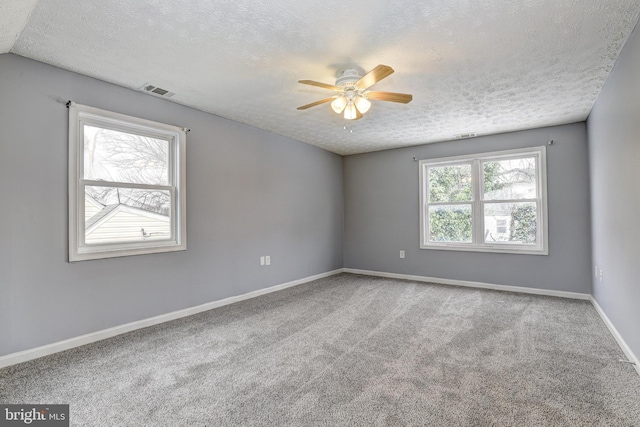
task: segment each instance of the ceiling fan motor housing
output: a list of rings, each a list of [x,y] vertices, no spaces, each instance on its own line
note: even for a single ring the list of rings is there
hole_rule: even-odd
[[[347,85],[351,86],[355,85],[355,83],[359,81],[361,77],[357,71],[353,69],[347,69],[343,71],[342,76],[338,77],[336,81],[336,86],[342,87]]]

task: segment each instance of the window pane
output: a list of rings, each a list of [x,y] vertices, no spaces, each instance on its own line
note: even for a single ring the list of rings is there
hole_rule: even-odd
[[[429,206],[429,241],[434,242],[457,242],[470,243],[472,240],[472,210],[471,205],[443,205],[439,206]]]
[[[512,159],[484,162],[483,166],[484,180],[484,200],[534,199],[537,197],[536,190],[536,157],[528,157],[526,158]]]
[[[158,139],[86,125],[84,125],[84,179],[157,185],[168,185],[169,144],[167,140]]]
[[[471,167],[470,163],[462,165],[433,167],[428,167],[429,193],[429,203],[440,202],[449,202],[472,201]]]
[[[170,206],[171,202],[170,191],[121,188],[85,186],[85,244],[117,243],[156,240],[165,240],[171,238]]]
[[[526,202],[522,203],[487,203],[484,207],[484,227],[485,225],[484,239],[485,243],[536,244],[537,226],[537,220],[536,203],[532,202]]]

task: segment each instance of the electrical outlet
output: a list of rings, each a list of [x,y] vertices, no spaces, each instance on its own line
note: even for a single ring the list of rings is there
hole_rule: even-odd
[[[400,255],[399,255],[401,259],[404,259],[405,257],[405,252],[404,250],[400,250]]]
[[[265,262],[267,266],[271,264],[271,261],[270,256],[265,256]]]
[[[604,270],[600,269],[599,274],[599,278],[600,282],[603,282],[603,271]]]
[[[260,258],[260,265],[263,266],[265,265],[265,258],[266,257],[262,256]]]

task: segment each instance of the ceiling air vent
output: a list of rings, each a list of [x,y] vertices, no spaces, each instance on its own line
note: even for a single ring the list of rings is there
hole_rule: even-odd
[[[471,133],[466,133],[454,135],[455,139],[465,139],[470,138],[477,137],[477,133],[473,132],[469,132]]]
[[[172,97],[175,93],[169,91],[150,84],[145,84],[141,89],[146,92],[165,98]]]

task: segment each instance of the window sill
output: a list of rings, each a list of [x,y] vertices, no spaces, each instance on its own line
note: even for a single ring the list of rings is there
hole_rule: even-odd
[[[456,251],[473,252],[498,253],[505,254],[539,255],[548,256],[549,254],[548,248],[537,249],[535,248],[530,248],[524,249],[519,247],[509,246],[482,246],[460,245],[445,245],[432,244],[428,245],[421,245],[419,249]]]
[[[165,246],[146,247],[138,248],[111,250],[111,251],[102,249],[93,251],[87,250],[78,251],[77,253],[70,253],[69,262],[73,262],[98,259],[122,257],[138,255],[182,251],[186,251],[186,243],[179,245],[173,244]]]

